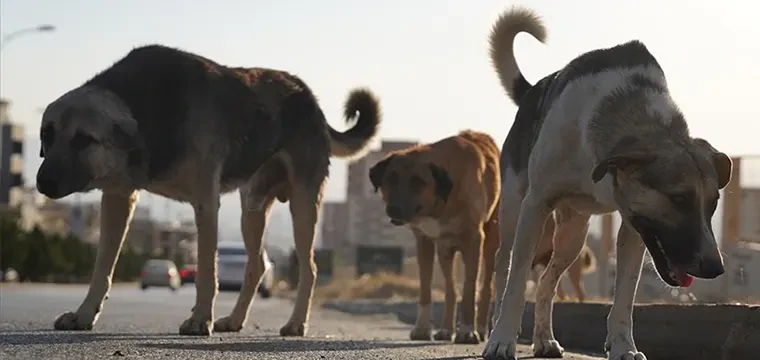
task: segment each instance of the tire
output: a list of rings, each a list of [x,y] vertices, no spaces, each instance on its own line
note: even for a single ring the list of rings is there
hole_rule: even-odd
[[[141,284],[141,288],[144,292],[148,287],[148,286],[144,284]]]

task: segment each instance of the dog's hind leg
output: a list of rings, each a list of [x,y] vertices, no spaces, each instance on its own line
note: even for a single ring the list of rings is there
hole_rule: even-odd
[[[559,208],[556,212],[557,225],[554,234],[553,245],[554,251],[547,267],[542,276],[536,293],[535,318],[533,337],[533,348],[534,356],[548,358],[561,358],[564,350],[555,338],[553,332],[552,318],[553,302],[555,293],[563,274],[578,257],[585,242],[588,223],[590,216],[580,214],[571,209],[565,208]]]
[[[196,298],[191,317],[185,320],[180,326],[179,331],[180,335],[211,335],[213,326],[215,301],[218,291],[217,267],[218,229],[218,212],[220,204],[220,193],[219,170],[212,167],[211,171],[204,171],[198,176],[196,188],[200,190],[192,202],[198,236],[198,258],[196,284]]]
[[[567,274],[577,298],[580,303],[583,303],[585,300],[585,292],[583,284],[583,275],[582,271],[583,251],[581,251],[581,255],[574,261],[568,269]]]
[[[633,336],[633,324],[632,317],[634,301],[642,267],[645,250],[645,246],[638,233],[624,220],[618,233],[617,242],[617,263],[613,303],[607,321],[607,336],[605,347],[609,354],[609,360],[646,360],[645,356],[637,350]]]
[[[244,280],[235,306],[229,316],[218,319],[214,325],[214,331],[225,332],[240,331],[245,324],[251,304],[265,269],[262,237],[265,231],[270,210],[274,201],[274,197],[261,196],[261,201],[257,198],[252,198],[246,189],[241,189],[241,228],[248,259],[246,263]]]
[[[479,295],[477,315],[477,329],[480,341],[485,341],[490,330],[489,321],[492,312],[493,288],[493,278],[495,262],[495,254],[498,250],[499,243],[498,234],[498,222],[494,221],[486,224],[484,247],[482,259],[483,275]],[[497,215],[498,208],[494,211]]]
[[[457,300],[459,296],[453,266],[455,253],[454,249],[436,245],[439,264],[444,278],[445,288],[445,293],[444,316],[441,327],[434,335],[435,340],[451,341],[454,334],[456,316]]]
[[[100,227],[101,231],[93,273],[87,295],[76,312],[68,312],[61,315],[56,319],[53,327],[57,330],[91,330],[102,310],[104,300],[112,284],[113,272],[138,199],[138,192],[118,192],[105,190],[102,195]]]
[[[308,321],[317,272],[313,250],[315,229],[318,218],[322,187],[321,183],[316,186],[303,183],[302,180],[295,181],[291,180],[291,185],[293,189],[290,201],[290,206],[296,251],[298,262],[299,279],[297,287],[297,296],[294,309],[289,320],[280,330],[280,336],[304,336],[308,329]]]
[[[525,305],[525,294],[528,271],[530,270],[538,241],[543,234],[545,222],[550,215],[552,210],[541,196],[529,190],[521,205],[512,253],[512,265],[508,272],[507,286],[503,298],[499,317],[494,325],[494,329],[483,352],[483,358],[488,359],[515,359],[517,338]],[[502,249],[506,244],[505,239],[502,239]],[[509,206],[506,201],[502,206]]]

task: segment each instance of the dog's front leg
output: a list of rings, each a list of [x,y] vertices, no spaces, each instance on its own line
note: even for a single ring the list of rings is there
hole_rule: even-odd
[[[475,328],[475,320],[477,311],[487,311],[487,309],[477,309],[475,301],[479,276],[481,255],[482,256],[484,238],[485,238],[482,226],[480,226],[465,233],[464,245],[462,249],[462,259],[464,260],[465,274],[461,306],[461,318],[459,322],[459,326],[456,332],[454,342],[458,344],[478,344],[480,341],[479,335]]]
[[[437,244],[437,251],[439,263],[444,278],[445,286],[445,293],[444,316],[441,328],[435,333],[434,338],[436,340],[451,341],[454,333],[458,291],[454,277],[453,264],[455,249]]]
[[[435,256],[435,245],[433,240],[422,234],[415,232],[417,251],[417,258],[419,273],[419,279],[420,291],[418,305],[418,312],[416,322],[410,334],[410,340],[416,340],[428,341],[431,340],[432,323],[431,285],[433,274],[433,268]]]
[[[138,192],[103,191],[101,202],[101,215],[100,224],[101,230],[95,264],[88,292],[83,302],[75,313],[67,312],[58,317],[54,324],[55,330],[91,330],[102,310],[104,300],[112,284],[112,277],[117,259],[138,199]]]
[[[637,351],[633,337],[632,320],[633,306],[641,271],[645,249],[643,242],[638,234],[627,222],[623,221],[620,228],[617,239],[617,264],[613,304],[607,320],[608,333],[605,348],[608,352],[608,360],[646,360],[645,355]]]
[[[213,171],[211,175],[205,173],[198,183],[198,192],[192,205],[194,210],[198,236],[198,258],[196,284],[196,300],[191,317],[181,324],[179,331],[180,335],[211,335],[214,316],[214,305],[218,287],[217,270],[218,211],[220,204],[220,192],[219,177],[214,174],[218,173]]]
[[[535,252],[538,240],[542,235],[545,223],[552,210],[540,196],[533,195],[529,192],[521,204],[512,254],[512,266],[509,270],[506,288],[501,305],[499,316],[495,322],[493,331],[483,352],[483,357],[487,360],[499,360],[504,359],[515,360],[517,338],[525,305],[525,294],[527,278]],[[502,238],[502,247],[505,242]],[[504,252],[507,249],[499,249]]]

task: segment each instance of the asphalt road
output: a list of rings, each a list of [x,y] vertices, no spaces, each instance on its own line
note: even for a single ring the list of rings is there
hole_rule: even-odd
[[[411,327],[390,316],[373,317],[353,316],[314,307],[308,336],[301,338],[283,338],[277,335],[279,327],[288,319],[292,304],[289,300],[273,298],[255,300],[245,329],[239,333],[219,333],[207,338],[178,336],[178,326],[190,313],[195,295],[193,287],[187,286],[175,293],[162,289],[139,290],[136,285],[116,285],[93,332],[64,332],[51,330],[54,319],[62,312],[76,309],[86,292],[86,287],[77,285],[35,285],[1,284],[0,289],[0,359],[102,359],[106,358],[173,359],[420,359],[459,360],[479,358],[483,345],[456,345],[437,342],[413,342],[406,340]],[[217,299],[216,317],[227,315],[233,306],[237,293],[224,291]],[[577,360],[597,360],[602,358],[566,353],[564,359]],[[520,345],[521,358],[530,358],[529,347]]]

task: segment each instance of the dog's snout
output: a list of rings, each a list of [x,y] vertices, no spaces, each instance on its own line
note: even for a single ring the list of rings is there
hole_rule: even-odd
[[[711,257],[704,257],[695,262],[691,269],[687,269],[687,272],[691,275],[699,278],[708,279],[712,279],[716,278],[721,275],[725,272],[725,267],[723,262],[720,256],[716,257],[709,256]]]
[[[402,219],[404,215],[402,210],[401,207],[394,205],[390,205],[386,206],[386,213],[390,218],[395,219]]]
[[[54,195],[57,191],[58,184],[55,178],[46,176],[38,176],[36,182],[36,186],[39,192],[47,196]]]

